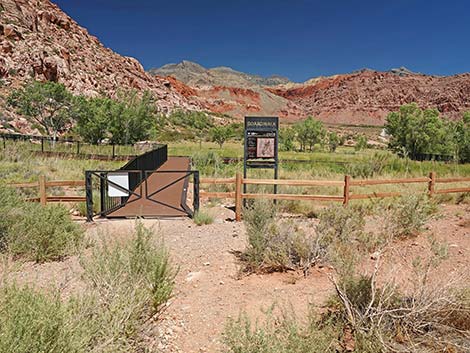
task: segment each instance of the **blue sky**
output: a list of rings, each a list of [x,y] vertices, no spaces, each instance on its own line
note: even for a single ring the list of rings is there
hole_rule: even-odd
[[[393,67],[405,66],[414,71],[439,75],[448,75],[470,71],[470,1],[462,0],[388,0],[327,0],[323,1],[291,0],[200,0],[196,1],[182,0],[52,0],[106,45],[121,54],[136,57],[146,69],[184,60],[196,61],[206,67],[229,66],[241,71],[268,76],[274,74],[286,76],[295,81],[302,81],[316,76],[350,72],[365,67],[381,70],[387,70]]]

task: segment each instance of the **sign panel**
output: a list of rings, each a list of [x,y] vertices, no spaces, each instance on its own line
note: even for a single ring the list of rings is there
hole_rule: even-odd
[[[125,197],[129,196],[129,174],[126,172],[113,172],[107,174],[107,180],[115,184],[108,183],[108,197]]]
[[[249,162],[253,160],[272,160],[273,164],[277,158],[278,121],[278,117],[245,117],[245,162]]]

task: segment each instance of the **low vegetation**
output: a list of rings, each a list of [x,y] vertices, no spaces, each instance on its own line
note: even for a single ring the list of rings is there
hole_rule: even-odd
[[[212,224],[214,221],[214,217],[206,210],[199,210],[194,214],[193,219],[194,223],[198,225],[199,226]]]
[[[297,228],[293,222],[284,222],[278,223],[276,220],[276,209],[270,201],[265,201],[255,200],[252,204],[245,208],[243,215],[248,237],[248,247],[240,256],[243,263],[243,270],[248,273],[253,272],[263,272],[284,271],[296,269],[302,269],[306,272],[314,259],[314,244],[313,239],[305,234]]]
[[[94,248],[91,256],[82,258],[84,289],[81,293],[68,295],[64,298],[59,289],[44,290],[40,291],[31,287],[21,287],[5,279],[0,290],[0,352],[34,353],[47,352],[143,352],[144,347],[139,336],[139,330],[143,324],[160,311],[172,294],[175,272],[169,261],[168,253],[161,244],[156,243],[152,231],[137,223],[134,235],[130,242],[125,244],[111,244],[106,242]]]
[[[263,321],[254,323],[245,315],[229,320],[223,336],[227,352],[240,353],[252,353],[359,352],[363,353],[390,352],[463,352],[470,349],[470,301],[469,288],[461,285],[469,282],[465,273],[430,282],[430,274],[446,257],[445,246],[430,239],[431,254],[416,257],[413,262],[414,269],[409,278],[410,288],[405,292],[395,281],[394,277],[383,276],[385,268],[382,264],[382,259],[390,250],[390,246],[397,237],[416,235],[434,210],[429,200],[412,196],[404,196],[387,205],[379,204],[372,209],[352,207],[330,207],[320,213],[316,239],[312,242],[314,258],[332,265],[336,271],[329,276],[335,291],[321,312],[315,311],[305,320],[297,318],[294,312],[274,306]],[[265,221],[266,212],[258,218],[249,212],[246,221],[248,236],[257,230],[264,234],[276,226],[273,217]],[[377,235],[382,238],[378,242],[371,243],[371,235],[366,233],[364,217],[374,217],[374,213],[388,219]],[[370,251],[377,251],[374,269],[359,269]],[[277,255],[269,254],[270,259],[282,256],[284,248],[278,247]],[[251,238],[247,253],[254,248]]]
[[[24,201],[11,189],[0,186],[0,248],[16,257],[41,262],[60,259],[76,252],[83,238],[83,231],[80,226],[72,222],[68,212],[63,206],[50,206],[44,207],[36,203],[28,203]]]

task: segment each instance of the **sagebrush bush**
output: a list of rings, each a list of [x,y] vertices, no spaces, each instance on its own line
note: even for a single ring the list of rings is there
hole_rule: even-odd
[[[352,207],[337,206],[335,205],[324,209],[319,216],[319,222],[316,228],[316,235],[315,258],[319,261],[333,261],[337,258],[341,248],[345,250],[354,248],[358,242],[364,239],[364,233],[365,221],[363,212]]]
[[[11,189],[0,186],[0,250],[7,251],[17,257],[40,262],[60,259],[75,252],[83,239],[83,229],[72,221],[68,212],[63,206],[51,205],[44,207],[36,203],[25,202]]]
[[[72,298],[68,300],[62,301],[58,292],[42,293],[29,287],[20,287],[10,284],[6,284],[0,290],[0,313],[0,353],[14,353],[68,352],[75,353],[91,351],[95,337],[100,328],[95,313],[94,306],[97,302],[82,298]]]
[[[243,215],[248,237],[248,247],[243,253],[241,257],[244,263],[244,270],[248,272],[255,272],[260,271],[264,272],[281,271],[285,271],[291,269],[300,269],[307,270],[312,263],[314,246],[313,238],[305,234],[297,229],[292,222],[276,223],[276,208],[271,202],[263,200],[256,200],[249,207],[245,208]]]
[[[403,238],[415,236],[421,231],[423,227],[430,218],[432,214],[436,212],[436,204],[425,195],[411,194],[389,201],[384,201],[378,209],[379,215],[378,214],[379,222],[383,228],[384,235],[394,238]]]
[[[170,297],[173,289],[176,272],[170,264],[168,252],[162,243],[156,244],[152,230],[144,227],[142,223],[138,222],[135,229],[135,234],[129,243],[108,245],[105,241],[101,246],[94,248],[90,258],[82,258],[81,262],[85,270],[85,276],[104,297],[112,298],[119,295],[119,291],[139,291],[142,299],[143,304],[150,302],[155,313]]]
[[[307,325],[300,325],[295,318],[284,314],[279,317],[275,317],[272,313],[269,313],[266,321],[263,325],[253,324],[245,314],[236,319],[230,319],[224,330],[223,339],[226,348],[226,352],[237,353],[315,353],[320,352],[331,353],[335,352],[335,343],[338,332],[326,326],[322,327],[315,317],[311,316]]]
[[[208,151],[197,151],[191,155],[191,159],[193,167],[198,170],[201,174],[206,175],[217,175],[223,166],[223,162],[220,156],[215,151],[210,150]]]
[[[172,293],[175,273],[170,263],[167,251],[159,245],[154,244],[152,232],[138,223],[135,232],[129,243],[110,245],[106,243],[93,249],[90,257],[83,257],[80,261],[84,269],[83,277],[85,285],[79,294],[69,294],[65,299],[59,290],[44,290],[40,291],[27,287],[20,287],[9,283],[5,278],[0,288],[0,353],[33,353],[56,352],[61,353],[110,352],[134,353],[146,351],[138,335],[143,323],[160,310]]]

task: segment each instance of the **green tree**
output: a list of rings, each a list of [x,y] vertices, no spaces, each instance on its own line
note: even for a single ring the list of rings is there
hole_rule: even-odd
[[[305,120],[294,125],[294,129],[296,130],[297,139],[300,145],[301,151],[305,151],[308,145],[310,151],[312,151],[316,143],[323,143],[326,133],[326,131],[321,121],[314,119],[311,115]]]
[[[149,92],[145,92],[141,98],[138,94],[134,91],[120,97],[119,101],[114,101],[107,106],[109,119],[108,131],[112,142],[118,144],[129,144],[148,139],[156,134],[156,110],[153,97]]]
[[[340,143],[340,139],[336,133],[334,132],[330,132],[328,135],[328,143],[329,151],[331,152],[335,152]]]
[[[209,134],[212,142],[214,142],[218,144],[220,148],[222,148],[224,143],[229,139],[232,137],[233,133],[231,126],[218,126],[214,127],[209,130]]]
[[[111,106],[116,103],[108,98],[94,98],[88,99],[82,96],[80,96],[75,99],[73,111],[73,115],[76,122],[75,130],[82,139],[86,142],[94,144],[98,143],[108,136],[108,129],[109,121],[113,120],[110,116],[110,112],[112,111]]]
[[[391,137],[389,143],[389,147],[398,154],[407,155],[414,160],[419,154],[449,154],[454,148],[454,142],[452,134],[449,133],[449,123],[440,118],[439,113],[436,109],[428,109],[422,110],[414,103],[401,106],[399,111],[390,113],[387,117],[385,127],[386,131]]]
[[[470,163],[470,112],[465,112],[462,120],[455,122],[453,127],[455,152],[457,159],[462,163]]]
[[[294,128],[290,127],[280,128],[279,139],[280,137],[280,144],[281,150],[286,151],[293,151],[295,148],[295,142],[296,132]]]
[[[355,145],[355,149],[356,151],[360,151],[366,149],[367,147],[367,139],[364,135],[360,135],[357,140]]]
[[[7,99],[7,105],[16,109],[17,113],[22,115],[33,124],[40,126],[48,136],[52,137],[55,142],[59,133],[63,132],[69,127],[72,122],[71,110],[73,102],[73,97],[63,84],[52,82],[44,82],[34,81],[21,88],[14,90]]]

